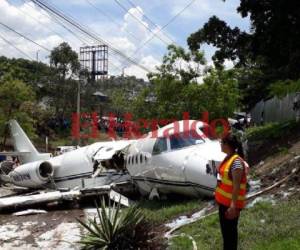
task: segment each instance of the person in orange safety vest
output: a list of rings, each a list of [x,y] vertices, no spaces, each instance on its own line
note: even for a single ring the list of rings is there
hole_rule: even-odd
[[[225,158],[218,168],[218,177],[217,175],[218,183],[215,192],[215,199],[219,207],[219,216],[221,229],[223,240],[223,250],[233,250],[237,249],[238,241],[238,221],[240,212],[245,206],[248,165],[243,159],[244,155],[241,143],[237,139],[234,135],[230,134],[221,140],[221,150],[228,155]]]

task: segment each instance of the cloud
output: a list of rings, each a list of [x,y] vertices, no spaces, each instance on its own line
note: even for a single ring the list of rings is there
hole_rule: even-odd
[[[26,3],[16,6],[10,4],[6,0],[2,0],[0,3],[0,22],[8,26],[38,43],[42,45],[50,50],[64,40],[45,27],[54,26],[52,21],[49,15],[31,3]],[[0,25],[0,34],[5,37],[8,41],[29,56],[34,59],[35,59],[38,52],[42,61],[46,61],[45,57],[48,53],[38,46],[30,42],[6,28]],[[1,39],[0,49],[0,53],[9,57],[24,56]]]
[[[212,15],[216,15],[222,17],[234,17],[238,16],[238,15],[235,10],[238,5],[238,3],[236,0],[232,1],[228,1],[224,2],[220,0],[213,1],[209,0],[203,0],[199,1],[196,1],[183,12],[180,14],[180,18],[189,19],[208,19],[206,18]],[[179,1],[172,5],[172,9],[171,11],[172,15],[175,15],[180,12],[187,6],[187,2],[185,1]]]
[[[44,12],[37,8],[34,4],[30,3],[25,3],[17,7],[9,4],[6,0],[2,0],[0,3],[0,22],[4,23],[9,26],[14,28],[21,33],[31,32],[32,37],[39,37],[50,32],[44,27],[51,24],[51,20],[47,13]],[[37,20],[39,21],[40,25],[37,25]]]
[[[152,56],[150,55],[149,55],[142,58],[139,63],[143,66],[152,71],[155,71],[155,67],[161,64],[161,62]],[[138,78],[141,78],[147,80],[147,72],[135,65],[132,65],[124,69],[126,75],[134,75]]]
[[[153,56],[153,50],[148,48],[156,45],[157,41],[151,40],[147,46],[143,47],[144,42],[153,36],[152,32],[158,32],[157,27],[152,30],[149,25],[144,18],[144,12],[141,7],[137,6],[136,8],[130,8],[124,16],[123,21],[122,32],[123,30],[122,36],[117,37],[110,36],[109,40],[114,47],[122,51],[126,55],[140,64],[150,70],[154,70],[156,66],[162,62]],[[114,55],[110,55],[110,61],[112,65],[112,72],[115,73],[117,72],[122,73],[123,68],[126,75],[134,75],[139,78],[147,79],[147,72],[135,65],[129,62],[125,59],[119,56]],[[133,33],[137,39],[133,39],[128,32]]]
[[[136,8],[130,8],[126,14],[125,14],[123,19],[124,21],[122,29],[124,31],[128,30],[127,31],[133,34],[136,39],[132,40],[132,38],[128,37],[130,39],[137,44],[141,44],[149,35],[149,27],[148,23],[143,20],[144,14],[144,13],[141,7],[137,6]]]

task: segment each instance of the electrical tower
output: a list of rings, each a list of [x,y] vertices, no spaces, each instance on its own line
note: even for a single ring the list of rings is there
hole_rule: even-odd
[[[108,74],[108,46],[106,45],[97,45],[95,46],[90,46],[80,47],[80,61],[82,69],[87,69],[88,71],[91,75],[91,77],[94,81],[98,79],[106,77]]]

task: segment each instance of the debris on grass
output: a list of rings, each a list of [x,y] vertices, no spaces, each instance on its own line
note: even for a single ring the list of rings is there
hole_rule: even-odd
[[[214,207],[214,206],[213,202],[209,202],[208,205],[199,211],[193,214],[192,215],[191,217],[181,216],[178,218],[169,223],[165,224],[166,228],[167,227],[171,229],[165,233],[165,238],[170,238],[172,233],[183,226],[190,224],[200,219],[206,217],[209,213],[208,212],[212,210]]]
[[[22,211],[13,213],[13,215],[18,216],[30,215],[37,214],[44,214],[48,212],[46,210],[34,209],[29,209]]]
[[[249,208],[253,207],[256,203],[263,202],[269,202],[273,205],[277,204],[276,203],[274,199],[274,195],[270,195],[269,197],[258,197],[254,199],[254,200],[249,203],[248,203],[246,207]]]
[[[250,180],[249,183],[250,186],[249,193],[253,193],[261,189],[261,180]]]

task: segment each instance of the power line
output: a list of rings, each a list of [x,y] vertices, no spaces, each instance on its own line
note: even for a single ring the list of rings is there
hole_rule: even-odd
[[[87,3],[97,11],[108,18],[110,20],[119,28],[121,29],[122,27],[118,22],[104,11],[99,8],[88,0],[85,0]],[[138,38],[131,32],[126,29],[124,29],[131,37],[138,41],[141,39]]]
[[[87,28],[83,26],[77,22],[72,18],[69,17],[65,14],[58,10],[54,7],[47,4],[43,1],[43,2],[39,0],[30,0],[34,3],[41,8],[46,9],[48,13],[49,11],[53,13],[65,21],[70,24],[82,33],[87,35],[93,39],[98,42],[100,42],[110,47],[110,49],[123,57],[140,68],[148,72],[150,72],[148,69],[131,58],[126,55],[122,52],[112,46],[107,42],[98,36],[97,34],[93,33]]]
[[[134,8],[146,18],[153,26],[159,29],[161,28],[155,23],[143,12],[130,0],[127,0],[132,7]],[[176,44],[176,43],[167,33],[163,32],[164,36],[166,36],[172,43]]]
[[[63,23],[63,21],[58,19],[53,13],[48,13],[54,22],[55,22],[59,25],[63,27],[65,29],[74,37],[81,42],[83,43],[81,44],[88,44],[91,42],[87,40],[78,35]]]
[[[161,28],[160,30],[162,30],[172,23],[175,19],[179,16],[188,8],[197,0],[193,0],[191,1],[180,11],[172,18],[162,27]]]
[[[121,8],[127,13],[131,16],[141,24],[148,30],[156,37],[161,41],[167,45],[168,47],[169,43],[165,41],[157,35],[157,33],[152,31],[147,25],[140,20],[134,15],[125,8],[124,5],[121,4],[118,0],[114,0],[118,5]]]
[[[84,43],[88,43],[86,41],[82,40],[80,36],[79,36],[65,25],[52,13],[50,13],[46,12],[50,15],[48,16],[59,25],[68,30],[73,36],[79,40]],[[122,71],[122,69],[111,62],[110,63],[112,66],[120,71]],[[63,40],[65,39],[62,37],[57,33]],[[29,7],[33,9],[32,6],[28,5]],[[23,3],[25,3],[25,0],[23,0]],[[44,27],[46,26],[44,25],[40,24]]]
[[[0,38],[6,42],[6,43],[14,48],[20,53],[31,60],[34,60],[32,57],[25,52],[20,49],[13,44],[9,41],[6,39],[0,34]]]
[[[27,40],[31,42],[45,50],[49,52],[51,52],[50,50],[36,42],[24,35],[18,32],[12,28],[7,25],[2,23],[1,21],[0,24],[0,25],[4,26],[4,27],[13,32],[17,34]]]
[[[193,0],[191,1],[180,11],[168,21],[165,25],[160,28],[158,32],[159,32],[165,28],[169,25],[180,15],[196,1],[197,0]],[[131,56],[133,56],[138,52],[148,43],[154,38],[154,35],[153,35],[147,39],[140,47],[135,50]]]
[[[163,26],[157,31],[157,33],[162,31],[164,29],[169,25],[179,16],[188,8],[197,0],[192,0],[181,10],[175,15]],[[130,55],[132,57],[138,53],[141,49],[153,39],[155,35],[155,33],[152,33],[152,36],[150,37],[140,46]],[[134,14],[133,17],[135,17]],[[114,0],[116,1],[118,0]]]
[[[79,36],[65,25],[65,24],[54,15],[51,13],[47,12],[47,10],[46,10],[42,8],[42,9],[46,11],[51,19],[53,20],[51,21],[53,21],[60,26],[61,26],[65,29],[75,38],[80,41],[84,44],[87,44],[87,40],[85,40]],[[26,4],[25,0],[22,0],[24,4],[25,2]],[[28,5],[29,6],[34,10],[32,6]],[[62,36],[61,38],[64,40],[65,40]],[[45,25],[41,25],[44,26],[45,28]],[[40,13],[43,14],[43,12]]]
[[[45,27],[51,31],[64,40],[64,39],[61,34],[60,34],[53,29],[52,30],[51,26],[46,26],[41,23],[39,19],[36,18],[29,14],[29,12],[26,12],[21,9],[14,6],[10,1],[11,0],[6,0],[19,12],[24,14],[22,15],[25,15],[29,17],[29,18],[33,20],[41,26]],[[25,0],[22,0],[24,4],[26,4]],[[28,7],[33,8],[29,5],[26,6],[30,6]]]

